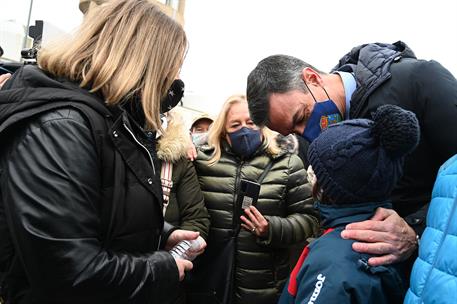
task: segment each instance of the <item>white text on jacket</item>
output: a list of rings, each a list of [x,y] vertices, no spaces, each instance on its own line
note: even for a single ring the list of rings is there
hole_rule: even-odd
[[[314,304],[316,300],[319,295],[322,288],[325,280],[325,276],[321,275],[323,274],[318,274],[317,279],[317,281],[315,285],[315,288],[311,297],[309,301],[308,300],[308,304]]]

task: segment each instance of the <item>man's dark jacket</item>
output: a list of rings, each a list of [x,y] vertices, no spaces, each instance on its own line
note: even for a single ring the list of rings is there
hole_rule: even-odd
[[[353,73],[356,79],[357,87],[351,98],[350,109],[350,118],[371,118],[371,114],[382,104],[395,104],[416,114],[421,128],[421,135],[420,142],[416,150],[406,158],[403,177],[399,182],[391,197],[395,209],[419,234],[424,226],[427,207],[431,197],[432,188],[440,165],[457,152],[457,81],[453,75],[436,61],[418,60],[408,46],[402,42],[397,42],[393,44],[366,44],[353,48],[350,52],[340,59],[339,63],[333,70],[344,71]]]
[[[146,149],[140,143],[144,134],[120,107],[106,107],[102,99],[70,82],[51,78],[34,66],[28,66],[15,74],[0,92],[0,273],[8,273],[3,285],[9,303],[140,303],[165,302],[165,297],[173,292],[178,283],[177,267],[171,255],[163,251],[157,251],[162,241],[168,238],[163,234],[162,195],[157,172]],[[80,109],[81,104],[104,115],[107,123],[105,134],[98,134],[101,139],[96,140],[88,119]],[[102,142],[102,154],[96,149],[96,142]]]
[[[322,304],[334,303],[343,304],[402,304],[406,289],[406,279],[403,275],[403,264],[397,264],[373,267],[368,265],[369,255],[356,252],[352,249],[352,244],[356,241],[341,239],[341,232],[347,224],[367,220],[372,217],[377,207],[391,208],[390,204],[380,203],[360,204],[333,206],[320,205],[320,210],[323,228],[334,228],[313,242],[306,248],[301,261],[297,264],[298,270],[295,277],[293,272],[279,300],[279,304],[305,303]]]

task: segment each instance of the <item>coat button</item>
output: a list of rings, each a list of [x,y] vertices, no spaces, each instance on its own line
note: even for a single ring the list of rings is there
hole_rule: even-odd
[[[117,131],[113,131],[113,135],[116,139],[118,136],[118,135]]]
[[[152,178],[148,178],[147,180],[148,184],[152,184],[153,182]]]

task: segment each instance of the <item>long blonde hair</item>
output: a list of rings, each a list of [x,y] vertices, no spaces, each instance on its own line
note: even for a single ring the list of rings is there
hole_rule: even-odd
[[[101,91],[108,105],[114,105],[136,94],[140,94],[142,105],[146,119],[146,128],[154,130],[160,129],[160,100],[167,92],[173,81],[178,74],[184,59],[187,48],[187,39],[182,26],[164,13],[157,4],[149,0],[110,0],[89,10],[79,30],[69,39],[55,43],[40,50],[38,57],[38,63],[41,68],[56,76],[65,77],[79,83],[81,87],[89,87],[92,92]]]
[[[247,104],[247,100],[245,95],[232,95],[225,101],[220,112],[210,128],[208,135],[208,145],[214,149],[210,159],[208,161],[208,165],[214,165],[220,160],[222,151],[221,142],[223,140],[225,140],[227,134],[225,129],[227,120],[227,115],[231,108],[234,104],[243,103]],[[267,146],[266,152],[272,155],[278,154],[280,150],[276,143],[275,139],[276,135],[271,130],[266,127],[261,127],[260,130],[265,141]]]

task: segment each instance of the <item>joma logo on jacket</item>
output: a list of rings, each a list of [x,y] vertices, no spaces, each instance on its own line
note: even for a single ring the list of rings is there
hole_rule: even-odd
[[[325,278],[327,278],[320,273],[317,277],[317,281],[315,285],[315,288],[311,297],[309,301],[308,300],[308,304],[314,304],[314,302],[317,298],[319,295],[324,284]]]

